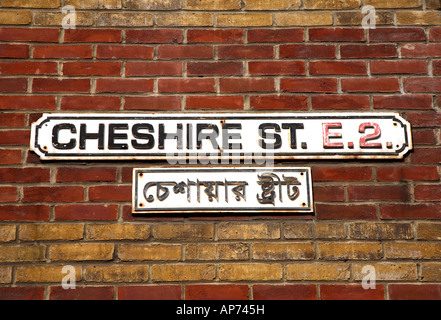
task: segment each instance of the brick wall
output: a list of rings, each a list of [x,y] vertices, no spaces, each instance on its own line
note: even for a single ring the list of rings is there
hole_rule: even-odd
[[[134,299],[268,299],[441,299],[441,201],[440,174],[441,150],[441,14],[439,0],[158,0],[0,0],[0,299]],[[215,110],[295,112],[386,111],[398,112],[413,124],[414,151],[401,161],[291,161],[291,166],[311,166],[313,171],[315,211],[312,215],[263,215],[237,216],[228,212],[218,216],[185,216],[178,214],[161,217],[138,217],[131,214],[131,172],[133,168],[152,164],[141,162],[43,162],[29,150],[30,124],[47,112],[99,112],[202,111]],[[373,5],[377,10],[377,30],[364,30],[361,25],[363,5]],[[64,265],[72,265],[76,270],[77,290],[64,290],[61,286]],[[75,6],[77,29],[64,30],[61,26],[64,16],[60,8],[66,5]],[[375,290],[364,290],[361,285],[366,265],[375,267],[377,281]]]

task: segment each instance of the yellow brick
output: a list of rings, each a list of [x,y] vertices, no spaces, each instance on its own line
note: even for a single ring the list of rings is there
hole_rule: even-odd
[[[181,245],[148,245],[140,244],[142,245],[134,244],[123,244],[119,246],[118,252],[118,256],[120,260],[127,261],[132,261],[155,260],[180,260],[182,256],[181,251]]]
[[[323,260],[345,260],[349,259],[358,260],[371,260],[378,259],[382,258],[382,249],[380,243],[368,243],[364,242],[356,243],[338,243],[331,242],[327,243],[318,243],[319,258]]]
[[[156,22],[158,26],[212,26],[213,24],[212,13],[171,13],[169,14],[159,14],[155,16]]]
[[[188,260],[243,260],[249,258],[248,249],[248,245],[239,243],[237,244],[190,244],[186,245],[185,250],[185,259]]]
[[[368,265],[374,267],[375,273],[375,279],[378,281],[395,281],[416,280],[418,279],[417,268],[416,264],[410,263],[389,263],[376,263],[354,264],[352,266],[352,277],[357,281],[361,281],[365,277],[371,272],[370,270],[363,273],[363,268]]]
[[[437,9],[441,8],[441,2],[438,0],[425,0],[426,6],[426,8],[431,9]]]
[[[239,0],[186,0],[185,3],[185,9],[190,10],[237,10],[241,9],[241,1]]]
[[[370,239],[375,240],[386,239],[390,240],[395,239],[413,239],[413,233],[411,224],[407,223],[354,223],[349,225],[349,236],[354,239]]]
[[[104,261],[112,260],[113,256],[114,248],[113,244],[60,244],[58,245],[52,245],[50,248],[49,255],[50,259],[57,261],[62,260],[68,261],[99,260],[106,260]]]
[[[86,235],[88,240],[145,240],[149,239],[150,235],[150,226],[141,224],[88,224],[86,231]]]
[[[304,8],[307,9],[316,9],[314,10],[323,9],[356,9],[360,7],[361,5],[361,1],[359,0],[304,0]]]
[[[149,13],[98,13],[96,19],[96,25],[99,26],[153,26],[153,15]]]
[[[396,13],[398,25],[441,25],[441,11],[399,11]]]
[[[219,264],[219,279],[227,281],[240,281],[244,280],[251,281],[257,281],[282,280],[282,266],[279,264],[250,263],[249,263],[237,263],[233,264]]]
[[[174,10],[181,9],[181,0],[125,0],[124,3],[124,7],[125,9],[134,10]]]
[[[61,283],[64,277],[73,275],[69,273],[63,273],[63,266],[51,266],[46,265],[42,266],[21,266],[17,267],[16,276],[16,282],[52,282]],[[74,267],[75,271],[75,280],[77,281],[81,280],[81,267]]]
[[[364,3],[366,5],[370,5],[375,7],[376,8],[411,8],[420,7],[422,4],[421,0],[365,0]]]
[[[12,279],[12,267],[6,266],[0,266],[0,284],[4,284],[11,283]]]
[[[441,278],[441,263],[439,262],[436,262],[432,263],[423,263],[421,266],[421,280],[424,281],[432,281],[439,282]]]
[[[312,224],[298,223],[290,223],[283,226],[284,236],[287,239],[312,239],[313,237],[313,228]]]
[[[120,9],[122,8],[121,1],[122,0],[64,0],[64,5],[70,5],[75,7],[75,9]]]
[[[292,264],[288,264],[286,267],[286,280],[294,280],[325,281],[348,280],[350,277],[349,264],[339,263],[296,263]]]
[[[13,262],[36,261],[42,261],[45,259],[45,255],[46,247],[44,246],[32,246],[26,245],[28,246],[0,246],[0,262]]]
[[[315,256],[315,251],[313,243],[276,243],[272,244],[266,243],[254,243],[252,249],[253,259],[258,260],[302,260],[313,259]]]
[[[149,277],[149,265],[115,265],[113,266],[89,266],[85,267],[85,280],[92,282],[143,282],[148,281]]]
[[[63,19],[66,15],[59,12],[34,12],[33,24],[39,26],[62,26]],[[90,12],[77,12],[76,15],[76,21],[75,19],[76,26],[92,26],[94,22],[94,14]]]
[[[19,231],[19,239],[25,241],[31,241],[54,240],[75,240],[82,239],[83,237],[84,224],[33,224],[31,225],[21,225]]]
[[[31,12],[29,11],[22,10],[18,11],[12,10],[2,10],[4,11],[0,11],[0,25],[15,25],[13,24],[21,25],[25,25],[30,24],[31,20]]]
[[[272,18],[271,14],[261,13],[244,13],[240,14],[216,14],[216,27],[243,27],[264,26],[272,26]]]
[[[385,253],[387,258],[394,259],[441,259],[441,243],[432,243],[422,242],[414,243],[408,242],[402,243],[385,243]]]
[[[361,12],[343,11],[336,13],[336,25],[348,25],[361,26],[363,20],[366,15]],[[394,25],[394,12],[386,12],[376,11],[376,25]]]
[[[214,280],[215,276],[215,265],[209,264],[183,264],[171,265],[165,264],[163,265],[153,265],[151,268],[152,280],[156,282],[165,281],[187,281]]]
[[[169,224],[165,225],[157,225],[153,226],[152,231],[152,235],[154,239],[169,240],[189,240],[202,239],[209,240],[213,239],[214,233],[214,226],[211,224],[184,224],[172,225]]]
[[[299,9],[301,5],[301,1],[299,0],[245,0],[245,10],[294,10]]]
[[[316,223],[314,226],[316,238],[321,239],[342,239],[346,238],[346,234],[345,227],[343,224],[339,223]]]
[[[278,26],[313,26],[332,25],[333,21],[332,12],[292,12],[288,13],[275,13],[275,24]]]
[[[219,224],[217,230],[217,235],[218,239],[223,239],[227,240],[238,239],[238,240],[245,239],[280,239],[280,225],[273,223],[256,223],[252,224],[244,223],[232,223],[228,222]]]
[[[4,7],[29,8],[59,8],[60,6],[60,0],[2,0],[1,4],[3,8]]]
[[[16,238],[16,226],[14,225],[1,225],[0,228],[0,242],[5,242],[14,241]]]
[[[417,226],[417,234],[418,239],[427,240],[441,240],[441,223],[419,223]]]

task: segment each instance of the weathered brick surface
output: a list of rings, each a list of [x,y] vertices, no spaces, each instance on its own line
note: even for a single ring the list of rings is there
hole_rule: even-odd
[[[441,220],[441,29],[440,0],[155,0],[0,0],[0,299],[58,299],[62,300],[91,299],[239,299],[308,299],[440,299]],[[290,166],[311,166],[315,205],[313,214],[235,215],[228,211],[216,216],[196,215],[139,216],[131,214],[132,168],[158,163],[108,162],[68,162],[42,161],[29,150],[30,126],[45,112],[95,113],[100,112],[208,112],[332,112],[396,112],[411,122],[414,150],[402,160],[285,162]],[[62,267],[68,264],[75,267],[77,290],[62,289]],[[367,4],[376,7],[376,29],[364,30],[362,8]],[[75,7],[77,28],[62,30],[65,4]],[[377,283],[375,291],[361,288],[366,266],[374,267]]]

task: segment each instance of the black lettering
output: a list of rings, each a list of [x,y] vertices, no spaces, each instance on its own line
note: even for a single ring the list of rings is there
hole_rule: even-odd
[[[154,136],[148,133],[143,133],[139,131],[142,130],[148,130],[148,132],[153,133],[154,133],[154,129],[152,125],[145,123],[147,124],[135,124],[132,128],[132,134],[134,138],[136,138],[131,141],[132,145],[135,149],[148,150],[152,149],[154,147],[155,143]],[[144,144],[140,143],[136,140],[135,139],[149,140],[148,141],[148,142]]]
[[[104,137],[105,125],[103,124],[99,124],[99,129],[98,133],[88,133],[87,130],[87,125],[85,124],[81,124],[80,127],[80,149],[85,151],[86,147],[86,140],[98,140],[98,149],[100,150],[104,150]]]
[[[165,143],[164,143],[166,139],[176,139],[177,141],[177,149],[183,149],[183,125],[181,124],[177,124],[177,132],[175,133],[166,133],[164,124],[159,124],[158,144],[158,148],[162,150],[165,148]]]
[[[59,140],[59,134],[61,130],[70,130],[70,132],[74,134],[77,133],[75,125],[68,123],[62,123],[64,124],[59,124],[54,126],[52,133],[52,143],[54,147],[54,148],[62,150],[68,150],[73,149],[75,148],[77,143],[76,139],[72,139],[67,143],[60,143]]]
[[[219,135],[219,130],[217,126],[213,124],[197,124],[197,150],[202,149],[202,141],[206,139],[210,140],[212,144],[214,150],[218,150],[219,146],[216,140]],[[211,130],[211,132],[209,133],[205,133],[201,132],[204,130]]]
[[[109,127],[109,132],[108,137],[109,139],[108,144],[108,148],[111,150],[116,150],[114,149],[121,150],[127,150],[128,148],[128,144],[115,143],[116,138],[117,139],[122,139],[127,140],[128,138],[127,134],[123,133],[117,133],[114,131],[119,130],[128,130],[128,124],[110,124]]]
[[[242,124],[238,123],[234,124],[228,124],[224,123],[222,126],[223,145],[223,149],[233,150],[242,149],[242,144],[240,143],[230,143],[229,139],[241,139],[241,134],[239,133],[231,133],[227,130],[232,129],[241,130],[242,128]]]
[[[282,126],[283,129],[289,129],[290,131],[290,141],[291,139],[290,145],[291,149],[297,149],[297,141],[296,130],[300,129],[304,129],[304,125],[300,123],[283,123]]]
[[[263,138],[259,140],[259,146],[264,149],[277,149],[281,148],[282,144],[282,140],[280,135],[279,134],[269,133],[269,134],[265,131],[271,129],[275,130],[275,132],[280,133],[281,131],[280,127],[278,124],[272,123],[264,123],[259,126],[259,136]],[[275,139],[275,143],[267,143],[262,139]]]

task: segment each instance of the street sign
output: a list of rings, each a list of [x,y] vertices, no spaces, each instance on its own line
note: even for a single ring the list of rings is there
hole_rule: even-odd
[[[294,168],[290,167],[276,168],[248,167],[198,167],[196,168],[149,168],[133,170],[133,213],[163,213],[182,212],[186,213],[203,212],[209,213],[240,212],[244,213],[257,212],[300,212],[305,213],[313,211],[313,198],[311,176],[311,170],[307,168]]]
[[[228,157],[232,159],[253,159],[273,157],[275,159],[401,159],[412,148],[411,125],[396,113],[296,113],[290,114],[260,113],[215,113],[187,114],[157,113],[155,114],[46,114],[32,126],[30,149],[34,151],[44,160],[159,160]]]

